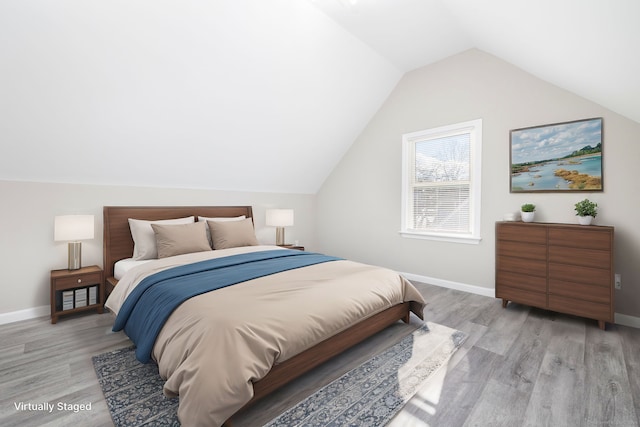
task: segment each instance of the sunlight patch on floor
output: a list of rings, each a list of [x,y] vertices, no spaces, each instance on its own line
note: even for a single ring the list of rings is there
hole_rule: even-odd
[[[391,421],[387,426],[394,427],[430,427],[429,421],[437,411],[437,406],[440,401],[441,394],[448,369],[447,370],[448,363],[445,363],[436,371],[432,375],[429,379],[416,393],[405,406]]]

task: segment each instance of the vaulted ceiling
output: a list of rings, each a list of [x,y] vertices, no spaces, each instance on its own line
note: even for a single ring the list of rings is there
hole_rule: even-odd
[[[89,2],[81,0],[4,0],[0,4],[0,179],[303,193],[315,193],[404,73],[474,47],[499,57],[539,77],[640,122],[640,45],[640,27],[633,22],[640,14],[640,3],[635,0],[540,0],[536,2],[505,0],[196,0],[98,0]]]
[[[402,70],[407,71],[426,65],[467,48],[475,47],[509,62],[542,79],[589,99],[640,123],[640,27],[636,22],[640,14],[640,2],[636,0],[603,1],[599,0],[541,0],[535,1],[515,0],[314,0],[315,5]]]

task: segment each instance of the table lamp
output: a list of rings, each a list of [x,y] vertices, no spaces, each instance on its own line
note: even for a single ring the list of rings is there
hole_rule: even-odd
[[[68,270],[76,270],[81,268],[81,244],[80,240],[94,239],[94,215],[64,215],[55,217],[54,230],[54,241],[68,241]]]
[[[284,245],[285,239],[284,227],[294,225],[294,213],[293,209],[267,209],[266,214],[266,226],[276,226],[276,245]]]

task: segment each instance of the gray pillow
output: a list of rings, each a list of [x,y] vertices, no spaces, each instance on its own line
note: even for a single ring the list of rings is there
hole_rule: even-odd
[[[207,251],[211,250],[206,232],[206,226],[202,221],[189,224],[174,224],[170,225],[162,224],[151,224],[156,238],[156,243],[158,254],[158,258],[162,258],[189,253]]]
[[[213,249],[223,249],[244,246],[254,246],[259,244],[256,238],[252,220],[251,217],[243,220],[219,222],[215,221],[207,221],[211,234],[213,245]]]

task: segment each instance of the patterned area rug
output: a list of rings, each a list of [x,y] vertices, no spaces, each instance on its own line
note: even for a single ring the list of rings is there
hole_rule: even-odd
[[[466,337],[463,333],[438,324],[428,322],[393,346],[327,385],[268,423],[264,427],[321,426],[382,426],[389,422],[393,417],[416,392],[439,368],[443,367]],[[93,363],[115,426],[178,426],[177,413],[178,399],[166,399],[162,392],[163,382],[154,363],[140,364],[135,358],[134,348],[130,347],[92,357]]]
[[[180,426],[177,416],[178,398],[170,399],[165,397],[162,390],[165,381],[161,379],[156,363],[141,364],[135,357],[135,347],[129,347],[97,355],[92,358],[95,370],[113,421],[116,427],[145,426]]]

